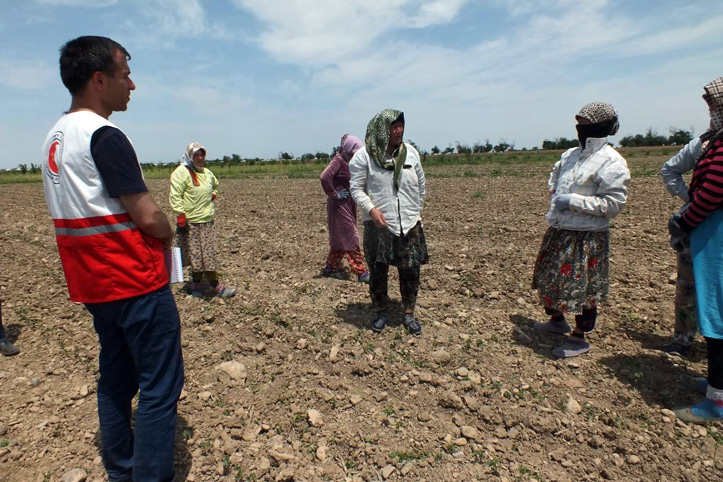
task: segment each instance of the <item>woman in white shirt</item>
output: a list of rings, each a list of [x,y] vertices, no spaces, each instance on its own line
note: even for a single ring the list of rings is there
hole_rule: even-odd
[[[664,350],[669,353],[679,355],[684,358],[689,358],[689,345],[694,339],[697,332],[697,316],[695,298],[695,286],[690,248],[687,247],[677,253],[677,275],[674,305],[674,332],[672,341]],[[660,172],[666,189],[672,196],[677,197],[685,203],[680,210],[681,214],[687,208],[690,201],[688,189],[683,175],[693,169],[704,151],[703,143],[708,144],[712,131],[708,130],[701,136],[692,140],[662,166]]]
[[[376,316],[371,325],[372,331],[381,332],[387,324],[388,294],[388,265],[395,265],[399,271],[401,297],[404,311],[403,324],[411,335],[421,335],[421,326],[414,316],[417,295],[420,283],[420,267],[429,260],[421,220],[421,214],[425,193],[425,179],[418,152],[412,145],[403,142],[405,122],[403,112],[387,109],[376,115],[368,124],[365,142],[366,148],[358,150],[350,162],[351,179],[350,184],[351,195],[361,211],[364,224],[364,250],[369,272],[370,293]]]
[[[565,334],[572,332],[562,345],[551,352],[559,358],[575,356],[588,352],[591,347],[584,335],[594,330],[597,314],[597,307],[608,299],[609,273],[610,220],[619,214],[625,205],[630,176],[625,159],[608,144],[607,136],[616,134],[619,126],[617,113],[611,104],[595,102],[584,106],[576,116],[579,146],[566,151],[554,166],[548,182],[551,202],[546,218],[549,225],[536,261],[532,286],[537,289],[549,321],[535,324],[536,330],[547,333]],[[565,313],[576,314],[574,331],[565,320]]]

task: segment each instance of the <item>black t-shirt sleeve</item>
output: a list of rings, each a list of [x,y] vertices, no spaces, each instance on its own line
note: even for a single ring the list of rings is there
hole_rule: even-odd
[[[119,129],[109,126],[104,126],[94,132],[91,141],[91,154],[102,179],[106,186],[109,196],[115,198],[124,195],[129,195],[141,193],[148,191],[142,176],[136,153],[127,137]]]

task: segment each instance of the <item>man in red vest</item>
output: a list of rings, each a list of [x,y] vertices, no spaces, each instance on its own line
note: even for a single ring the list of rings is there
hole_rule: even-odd
[[[99,359],[98,406],[104,463],[111,482],[165,482],[174,479],[173,454],[178,401],[183,384],[183,363],[180,339],[180,319],[166,271],[163,251],[172,245],[173,231],[166,217],[148,192],[136,154],[126,135],[107,119],[113,112],[126,110],[134,84],[130,77],[129,54],[121,45],[108,38],[85,36],[70,41],[61,48],[60,71],[62,80],[72,96],[70,109],[49,132],[43,148],[43,180],[45,196],[55,228],[56,238],[71,300],[84,303],[92,316],[101,347]],[[134,429],[131,428],[132,399],[140,389]]]

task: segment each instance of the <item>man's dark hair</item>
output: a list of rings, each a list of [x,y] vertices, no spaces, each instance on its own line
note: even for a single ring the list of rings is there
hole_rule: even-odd
[[[62,82],[73,96],[82,91],[93,74],[98,71],[112,76],[115,65],[115,54],[119,49],[129,61],[132,57],[123,46],[109,38],[96,36],[82,36],[68,42],[60,49],[60,71]]]

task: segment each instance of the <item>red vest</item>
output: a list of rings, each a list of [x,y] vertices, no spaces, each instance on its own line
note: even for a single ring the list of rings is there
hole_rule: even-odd
[[[71,300],[86,303],[98,303],[130,298],[154,291],[169,283],[164,259],[162,241],[145,234],[133,223],[119,199],[109,197],[91,154],[90,141],[94,132],[102,126],[115,126],[106,119],[92,112],[81,111],[64,115],[49,132],[44,145],[43,180],[45,196],[55,228],[56,238]]]

